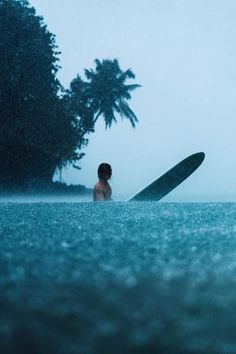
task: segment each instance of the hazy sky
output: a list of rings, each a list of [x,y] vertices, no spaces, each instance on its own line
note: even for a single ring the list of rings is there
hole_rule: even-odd
[[[63,179],[68,183],[79,183],[91,187],[96,181],[96,169],[100,162],[110,162],[113,168],[112,184],[114,196],[121,197],[130,196],[184,158],[195,152],[202,151],[206,152],[206,160],[198,171],[168,196],[167,200],[236,200],[236,0],[65,0],[31,0],[30,2],[44,18],[49,30],[55,34],[57,43],[61,52],[61,69],[58,76],[64,86],[68,88],[70,81],[78,74],[83,75],[83,68],[94,68],[94,59],[118,58],[122,69],[131,68],[137,76],[135,82],[143,85],[133,95],[130,105],[138,117],[139,123],[134,130],[128,122],[119,122],[109,130],[105,130],[102,120],[97,124],[95,132],[89,136],[89,146],[83,150],[86,154],[81,163],[82,170],[78,171],[71,168],[63,172]]]

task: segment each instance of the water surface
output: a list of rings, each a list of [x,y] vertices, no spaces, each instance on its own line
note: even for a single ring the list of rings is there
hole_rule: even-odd
[[[236,204],[225,203],[205,204],[179,204],[147,202],[128,203],[120,202],[97,204],[83,203],[0,203],[0,210],[0,333],[1,353],[85,354],[182,353],[236,353],[235,315],[236,305]]]

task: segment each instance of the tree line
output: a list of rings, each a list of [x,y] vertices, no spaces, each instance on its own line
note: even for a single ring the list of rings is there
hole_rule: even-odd
[[[49,32],[42,17],[36,15],[35,9],[25,0],[0,0],[0,184],[8,186],[26,186],[33,181],[51,182],[56,169],[61,169],[69,164],[77,168],[79,161],[85,154],[80,150],[88,144],[88,134],[94,132],[96,121],[101,117],[105,120],[105,125],[108,129],[119,117],[128,119],[134,128],[138,120],[136,116],[127,103],[131,98],[131,94],[139,85],[125,83],[129,79],[134,79],[135,75],[130,69],[122,71],[117,59],[95,60],[95,69],[85,69],[83,80],[79,75],[72,80],[69,89],[65,89],[58,80],[57,75],[59,68],[59,57],[60,53],[56,44],[55,35]]]

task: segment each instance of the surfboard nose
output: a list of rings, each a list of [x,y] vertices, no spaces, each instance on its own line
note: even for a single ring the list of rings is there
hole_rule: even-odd
[[[205,153],[203,152],[199,152],[195,153],[189,156],[189,158],[191,158],[195,156],[200,160],[202,160],[202,162],[205,158]]]

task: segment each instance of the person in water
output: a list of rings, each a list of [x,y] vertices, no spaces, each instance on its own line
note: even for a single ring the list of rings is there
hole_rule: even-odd
[[[99,166],[97,171],[99,180],[95,185],[93,191],[93,201],[97,202],[98,201],[111,201],[112,190],[108,181],[111,178],[112,174],[112,169],[109,163],[101,163]]]

